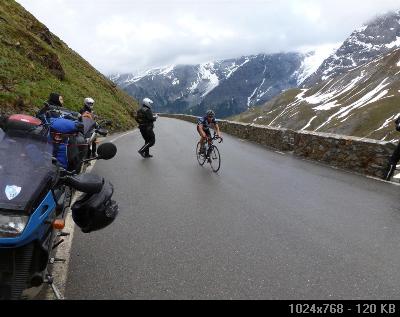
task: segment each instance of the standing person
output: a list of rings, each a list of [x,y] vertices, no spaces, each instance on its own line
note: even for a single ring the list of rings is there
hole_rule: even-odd
[[[95,130],[99,128],[99,126],[96,121],[95,122],[96,117],[94,113],[94,107],[95,101],[92,97],[88,97],[84,99],[84,106],[79,112],[82,116],[82,120],[84,127],[84,136],[87,140],[88,144],[88,152],[91,157],[96,157],[97,149],[97,145],[96,132]]]
[[[64,105],[64,101],[63,96],[57,93],[51,93],[48,99],[47,104],[46,102],[44,106],[36,115],[36,117],[42,120],[42,122],[45,122],[46,121],[45,116],[46,116],[46,112],[55,108],[63,107]]]
[[[83,108],[79,111],[82,116],[84,113],[88,113],[92,115],[93,115],[93,111],[95,102],[96,101],[92,98],[89,97],[84,99],[84,104]]]
[[[386,170],[384,176],[384,180],[390,181],[394,174],[396,170],[396,167],[400,159],[400,141],[397,147],[392,155],[389,160],[387,169]],[[395,124],[396,130],[400,132],[400,116],[395,120]]]
[[[64,105],[64,101],[63,96],[57,93],[51,93],[48,100],[48,103],[53,106],[63,107]]]
[[[138,152],[143,158],[149,158],[154,157],[149,153],[149,149],[155,144],[154,124],[157,118],[153,113],[152,108],[153,102],[150,98],[145,98],[142,102],[142,107],[137,111],[136,120],[139,124],[139,128],[143,138],[144,138],[145,144]]]

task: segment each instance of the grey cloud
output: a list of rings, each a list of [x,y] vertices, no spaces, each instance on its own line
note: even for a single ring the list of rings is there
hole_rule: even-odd
[[[390,10],[400,9],[399,0],[337,0],[333,1],[319,0],[288,0],[284,1],[256,0],[207,0],[203,1],[181,0],[143,1],[133,0],[18,0],[22,4],[72,47],[96,67],[105,73],[116,72],[125,72],[176,63],[195,63],[244,55],[296,50],[300,46],[313,46],[344,41],[353,30],[377,15]]]

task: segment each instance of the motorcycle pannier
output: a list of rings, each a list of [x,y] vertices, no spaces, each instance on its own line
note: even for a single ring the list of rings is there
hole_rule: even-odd
[[[54,147],[53,156],[57,158],[62,167],[70,171],[75,171],[79,172],[81,168],[81,164],[82,156],[80,153],[80,147],[85,148],[85,142],[83,138],[80,133],[82,129],[81,123],[80,123],[66,119],[61,118],[57,119],[53,119],[51,125],[51,135]]]
[[[117,203],[111,199],[114,191],[113,185],[108,181],[106,181],[100,193],[91,195],[87,194],[85,195],[72,206],[72,216],[74,221],[82,230],[82,232],[87,233],[94,231],[100,230],[110,225],[114,221],[118,214],[119,209]]]

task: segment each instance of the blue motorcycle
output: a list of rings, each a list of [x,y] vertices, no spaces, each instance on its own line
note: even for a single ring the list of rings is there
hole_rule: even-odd
[[[111,199],[114,191],[112,184],[100,177],[90,174],[75,175],[63,168],[53,156],[53,145],[33,117],[26,116],[15,120],[9,120],[9,125],[0,129],[0,299],[16,300],[23,299],[30,289],[39,287],[45,284],[52,285],[53,279],[49,267],[50,263],[54,261],[54,251],[64,241],[60,238],[68,234],[62,233],[68,208],[71,207],[74,222],[85,232],[99,230],[111,224],[118,214],[118,205]],[[116,146],[108,142],[98,147],[96,159],[108,160],[114,157],[117,151]],[[72,206],[71,205],[71,194],[74,190],[85,194]]]

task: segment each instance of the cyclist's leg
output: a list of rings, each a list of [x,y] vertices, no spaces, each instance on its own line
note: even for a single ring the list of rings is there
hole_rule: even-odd
[[[208,139],[208,143],[209,147],[208,146],[209,150],[211,145],[211,140],[212,138],[210,129],[206,129],[205,132]],[[207,140],[205,138],[204,144]]]
[[[199,143],[200,141],[201,147],[201,153],[204,153],[206,138],[203,138],[201,131],[200,133],[200,128],[201,127],[197,126],[197,130],[199,134],[200,138]],[[205,131],[206,133],[207,135],[207,131]]]

